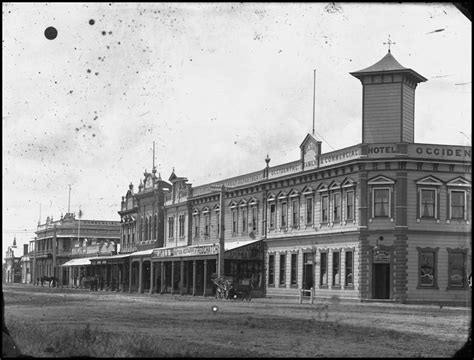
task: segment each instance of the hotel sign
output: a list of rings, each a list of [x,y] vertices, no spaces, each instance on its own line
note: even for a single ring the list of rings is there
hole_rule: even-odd
[[[471,154],[472,148],[467,146],[458,146],[422,144],[410,144],[408,151],[410,157],[416,157],[431,158],[449,160],[458,160],[471,161]]]
[[[155,258],[182,257],[189,256],[214,255],[217,255],[219,251],[219,244],[211,244],[209,245],[204,245],[181,247],[174,248],[154,249],[153,252],[152,257]]]

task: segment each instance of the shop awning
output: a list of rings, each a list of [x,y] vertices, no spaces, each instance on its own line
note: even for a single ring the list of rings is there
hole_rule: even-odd
[[[66,267],[69,266],[82,266],[91,265],[90,259],[93,259],[89,257],[87,258],[82,258],[74,259],[70,260],[60,266]]]
[[[153,252],[153,249],[147,249],[149,250],[145,250],[139,251],[129,254],[129,256],[134,256],[132,257],[139,256],[151,256]]]
[[[104,256],[91,258],[91,260],[112,260],[121,259],[125,258],[130,257],[131,254],[120,254],[118,255]]]
[[[256,243],[263,240],[259,239],[256,239],[258,240],[242,241],[226,242],[225,245],[225,250],[226,252],[229,251],[245,246]]]
[[[240,241],[225,243],[225,259],[242,260],[263,260],[263,241],[260,239],[256,240],[246,241]]]

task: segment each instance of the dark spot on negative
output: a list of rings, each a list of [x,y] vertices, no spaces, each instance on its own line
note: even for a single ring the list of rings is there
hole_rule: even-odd
[[[89,22],[90,25],[94,25],[95,24],[95,20],[94,19],[90,19]]]
[[[102,31],[102,35],[106,36],[104,35],[106,35],[106,31]]]
[[[47,39],[52,40],[56,38],[58,33],[56,28],[52,27],[47,27],[44,33],[44,34]]]
[[[87,73],[91,73],[91,70],[89,69],[87,69]]]

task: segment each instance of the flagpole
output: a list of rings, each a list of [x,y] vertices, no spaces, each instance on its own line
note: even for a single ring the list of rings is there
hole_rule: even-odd
[[[80,223],[81,213],[81,209],[79,205],[78,221],[78,244],[80,244],[79,233],[80,235]]]

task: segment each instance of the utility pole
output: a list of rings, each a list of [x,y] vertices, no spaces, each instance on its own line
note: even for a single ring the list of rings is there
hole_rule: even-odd
[[[225,202],[225,193],[230,191],[232,189],[229,187],[227,187],[223,184],[219,186],[217,185],[211,186],[211,188],[220,188],[220,215],[219,213],[220,218],[219,241],[219,249],[217,269],[218,271],[218,277],[224,276],[224,271],[225,249],[225,235],[224,233],[225,229],[224,224],[225,218],[224,214]]]
[[[68,215],[70,212],[70,200],[71,190],[71,186],[69,183],[68,188],[69,186],[69,190],[68,205]]]

